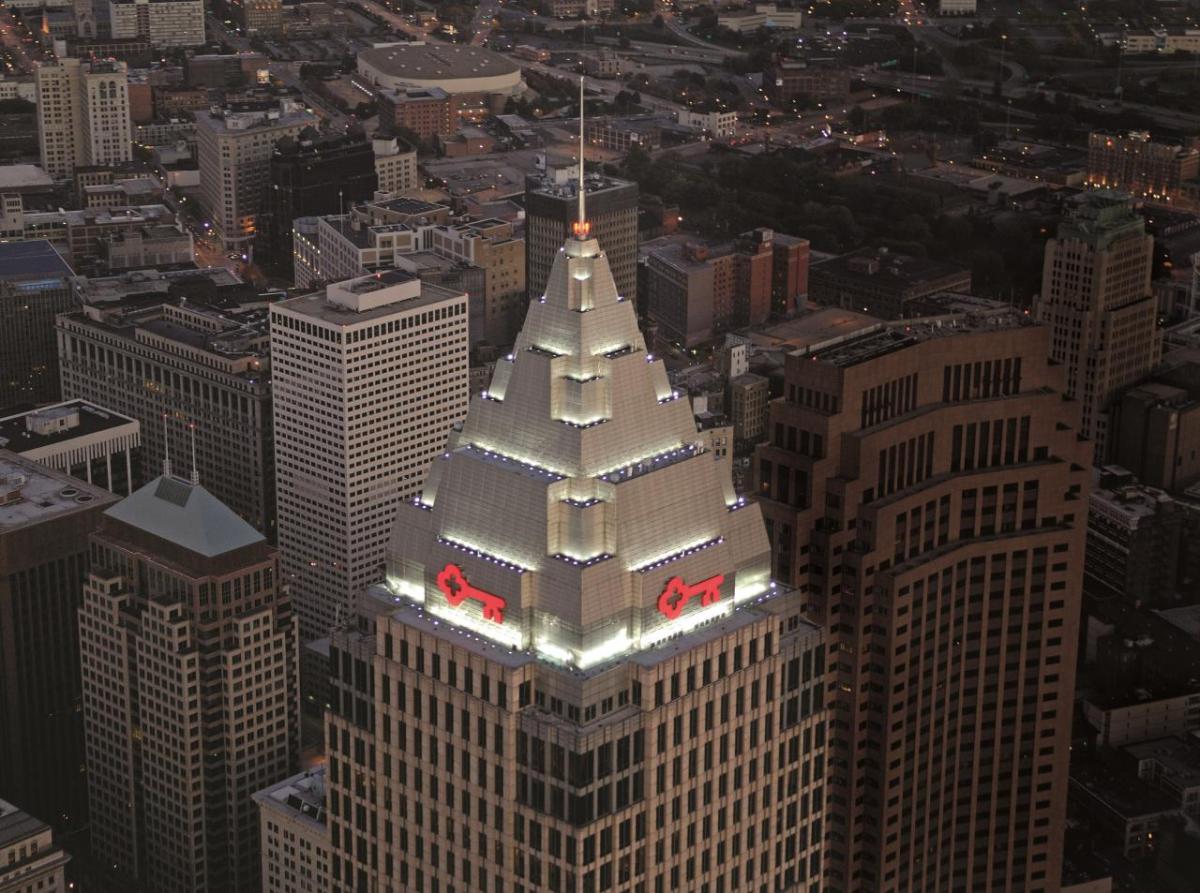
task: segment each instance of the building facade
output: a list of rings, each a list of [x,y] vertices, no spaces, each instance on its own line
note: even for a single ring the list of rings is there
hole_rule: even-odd
[[[244,31],[249,34],[268,35],[277,35],[283,32],[282,0],[231,0],[230,5],[235,19]]]
[[[75,58],[64,58],[38,65],[35,72],[38,100],[38,131],[42,168],[57,180],[71,179],[77,166],[94,165],[110,165],[129,161],[132,157],[131,127],[127,65],[113,59],[85,61]]]
[[[376,156],[371,142],[360,135],[335,134],[323,136],[310,126],[294,137],[284,137],[276,143],[269,160],[269,185],[265,204],[270,226],[270,246],[275,258],[284,262],[292,256],[292,232],[294,220],[300,217],[340,213],[353,204],[371,199],[377,190]]]
[[[456,132],[459,127],[458,98],[435,86],[426,88],[380,89],[377,94],[380,113],[380,121],[392,129],[409,132],[414,135],[423,143],[432,145],[439,136]]]
[[[578,202],[578,175],[575,167],[549,169],[544,176],[526,178],[526,268],[527,294],[531,300],[538,300],[544,290],[552,266],[571,230]],[[593,175],[586,178],[586,192],[593,235],[605,252],[620,295],[636,304],[637,290],[638,216],[638,187],[636,183]]]
[[[45,239],[23,242],[0,243],[0,410],[21,405],[35,405],[56,401],[60,395],[57,353],[52,340],[55,315],[71,310],[75,304],[71,283],[72,270],[53,246]]]
[[[206,42],[203,0],[108,0],[108,7],[111,37],[119,39],[146,38],[154,48],[201,46]]]
[[[194,471],[189,481],[172,475],[167,462],[162,475],[107,510],[90,543],[91,565],[78,618],[82,651],[89,798],[92,812],[92,851],[96,859],[145,889],[203,893],[258,889],[260,865],[254,792],[294,773],[300,742],[296,622],[280,572],[278,554],[258,533],[198,484]]]
[[[391,196],[410,190],[418,189],[422,182],[418,174],[416,150],[395,138],[376,136],[372,141],[377,188],[380,193]]]
[[[1035,316],[1052,330],[1051,358],[1066,369],[1066,395],[1081,404],[1080,434],[1094,441],[1096,463],[1103,463],[1109,452],[1108,434],[1111,406],[1121,391],[1149,373],[1160,361],[1162,340],[1157,321],[1157,306],[1150,287],[1154,239],[1145,230],[1143,218],[1134,211],[1127,197],[1112,193],[1090,193],[1078,197],[1066,218],[1060,223],[1056,239],[1047,240],[1041,290],[1034,304]]]
[[[296,137],[306,128],[319,123],[314,116],[284,100],[278,110],[247,112],[221,110],[196,113],[198,159],[201,185],[200,202],[225,247],[250,246],[258,229],[258,215],[267,209],[271,160],[276,142],[286,137]]]
[[[769,550],[757,507],[735,496],[727,464],[706,450],[685,396],[671,390],[662,361],[648,356],[632,304],[619,293],[601,246],[581,221],[550,271],[543,300],[533,302],[512,354],[498,363],[489,390],[475,399],[455,445],[434,463],[421,491],[401,508],[389,551],[387,585],[374,588],[357,616],[333,640],[333,706],[327,714],[330,796],[350,805],[329,821],[333,847],[330,890],[415,890],[442,884],[487,891],[709,890],[815,890],[821,888],[826,734],[824,645],[821,631],[799,619],[799,600],[769,580]]]
[[[1091,446],[1079,438],[1074,406],[1063,399],[1061,371],[1048,361],[1050,333],[1014,311],[913,323],[883,324],[787,354],[784,395],[770,404],[769,442],[757,450],[753,480],[766,521],[777,580],[798,587],[809,617],[827,627],[835,693],[830,762],[827,888],[848,891],[1004,890],[1055,891],[1059,889]]]
[[[279,536],[287,582],[300,612],[303,641],[323,638],[347,616],[353,600],[370,584],[382,579],[387,545],[398,502],[414,495],[431,460],[444,449],[452,427],[465,416],[468,391],[468,311],[466,295],[423,283],[411,274],[391,271],[327,286],[325,291],[270,306],[277,483],[280,515]]]
[[[87,794],[81,782],[84,769],[84,730],[81,717],[80,642],[76,617],[88,564],[88,539],[102,511],[117,500],[113,495],[6,450],[0,450],[0,649],[5,654],[0,669],[0,792],[59,829],[76,830],[87,826]],[[0,878],[6,863],[0,860]]]
[[[197,466],[208,489],[241,517],[274,541],[275,533],[275,487],[267,319],[264,308],[205,305],[197,284],[192,301],[176,299],[146,306],[137,303],[89,306],[59,317],[57,335],[64,396],[87,400],[139,421],[143,454],[143,474],[134,482],[140,485],[159,468],[172,451],[178,457],[190,450],[189,436],[178,425],[194,424]],[[164,416],[174,420],[171,427],[164,426]]]
[[[1186,146],[1179,143],[1154,140],[1148,132],[1136,131],[1124,135],[1099,132],[1090,133],[1088,139],[1086,184],[1094,188],[1120,190],[1136,197],[1165,202],[1179,199],[1183,195],[1184,185],[1200,175],[1200,152],[1193,146]]]
[[[512,343],[524,319],[526,308],[526,248],[524,239],[515,237],[513,223],[495,219],[482,219],[460,224],[434,227],[425,238],[426,248],[440,256],[478,267],[484,271],[484,286],[481,293],[470,293],[471,317],[471,343],[485,341],[494,346],[506,346]]]

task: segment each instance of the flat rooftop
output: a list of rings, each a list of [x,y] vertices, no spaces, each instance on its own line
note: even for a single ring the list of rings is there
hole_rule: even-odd
[[[73,271],[52,244],[46,240],[37,239],[28,241],[0,242],[0,280],[13,281],[44,277],[68,277],[73,275]]]
[[[293,776],[252,795],[256,802],[268,808],[273,808],[284,811],[295,817],[305,820],[312,825],[314,829],[325,829],[325,767],[321,766]]]
[[[139,425],[137,421],[116,412],[102,408],[84,400],[72,400],[0,419],[0,448],[23,453],[71,441],[77,438]]]
[[[813,265],[809,274],[821,277],[829,275],[870,283],[872,287],[880,289],[890,287],[900,289],[957,274],[969,275],[969,270],[957,264],[939,260],[884,251],[879,249],[865,248]]]
[[[880,319],[850,310],[835,308],[825,308],[746,334],[752,344],[768,349],[792,350],[805,348],[835,338],[849,335],[866,327],[881,324]]]
[[[357,55],[360,60],[386,75],[411,78],[419,81],[469,79],[519,73],[520,67],[505,56],[474,46],[416,42],[395,44],[363,50]]]
[[[461,295],[461,292],[426,282],[421,282],[419,295],[358,312],[330,301],[324,291],[294,298],[282,302],[278,305],[292,312],[338,326],[351,326],[400,313],[405,313],[424,308]],[[380,287],[413,280],[412,274],[397,270],[388,270],[362,279],[372,278],[380,282]]]
[[[117,501],[117,497],[101,488],[93,486],[4,449],[0,449],[0,535],[61,516],[93,507],[109,505]]]
[[[85,304],[103,304],[127,301],[133,299],[162,301],[170,299],[172,291],[186,288],[194,291],[197,285],[203,285],[206,290],[232,289],[245,284],[234,274],[223,266],[202,269],[160,270],[151,269],[127,272],[119,275],[100,277],[77,277],[75,281],[77,293]],[[211,301],[207,295],[198,302],[235,310],[241,307],[241,301]]]
[[[993,313],[973,314],[956,314],[884,323],[851,335],[795,352],[838,367],[849,367],[925,341],[984,331],[1037,326],[1028,316],[1013,309]]]
[[[52,189],[54,180],[37,164],[12,164],[0,165],[0,190],[8,191],[14,189],[24,191],[40,189]]]

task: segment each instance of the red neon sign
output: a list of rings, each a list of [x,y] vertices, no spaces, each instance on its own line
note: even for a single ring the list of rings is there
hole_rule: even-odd
[[[507,604],[504,598],[477,588],[467,582],[461,568],[449,562],[436,577],[436,584],[451,606],[458,607],[467,599],[478,601],[483,607],[483,618],[500,624],[504,622],[503,612]]]
[[[688,602],[695,596],[700,596],[702,607],[710,605],[720,600],[720,588],[724,579],[724,575],[717,575],[690,586],[679,576],[671,577],[658,599],[658,610],[669,619],[674,620],[680,616]]]

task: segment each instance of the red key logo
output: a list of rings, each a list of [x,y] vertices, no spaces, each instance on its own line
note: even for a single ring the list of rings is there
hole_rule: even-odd
[[[679,576],[671,577],[658,600],[658,610],[669,619],[674,620],[680,616],[688,602],[695,596],[701,596],[701,606],[708,606],[720,600],[720,588],[724,579],[724,575],[717,575],[690,586]]]
[[[504,622],[503,612],[507,604],[505,599],[477,588],[467,582],[461,568],[449,562],[436,577],[436,585],[445,596],[450,605],[458,608],[465,600],[470,599],[480,602],[483,607],[483,618],[500,624]]]

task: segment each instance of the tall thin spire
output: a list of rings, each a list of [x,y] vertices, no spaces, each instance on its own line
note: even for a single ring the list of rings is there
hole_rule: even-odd
[[[196,425],[194,421],[189,424],[191,440],[191,455],[192,465],[190,481],[193,486],[199,486],[199,474],[196,459]]]
[[[586,218],[585,198],[586,194],[584,153],[585,149],[585,131],[584,120],[585,98],[584,76],[580,76],[579,111],[579,145],[578,196],[578,213],[577,220],[573,228],[574,237],[581,240],[587,238],[591,227]]]
[[[162,416],[164,432],[164,455],[162,471],[164,477],[171,477],[172,474],[169,453],[169,417],[167,412],[163,412]]]

